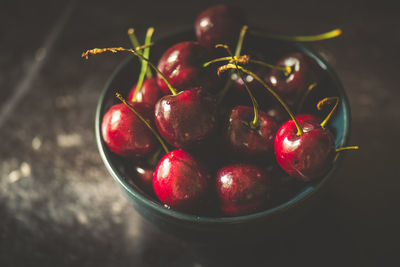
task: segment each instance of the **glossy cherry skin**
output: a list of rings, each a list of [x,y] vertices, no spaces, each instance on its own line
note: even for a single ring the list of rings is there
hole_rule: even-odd
[[[239,8],[224,4],[220,4],[211,7],[203,11],[196,20],[195,25],[196,36],[200,44],[208,48],[214,48],[216,44],[226,44],[233,48],[236,43],[242,26],[245,25],[245,16],[243,10]]]
[[[168,49],[161,57],[158,64],[158,68],[165,76],[172,86],[179,91],[197,87],[202,87],[210,90],[217,89],[219,81],[215,67],[210,67],[204,68],[203,64],[213,58],[209,51],[199,44],[199,43],[191,41],[187,41],[176,44]],[[166,95],[171,93],[167,85],[158,73],[157,78],[157,82],[160,88]]]
[[[118,104],[113,106],[104,114],[101,127],[103,139],[111,151],[118,155],[125,157],[140,157],[148,155],[154,152],[159,147],[159,143],[152,133],[142,121],[124,104]],[[152,108],[148,104],[142,103],[131,103],[135,110],[140,114],[151,124],[153,124],[153,119]]]
[[[161,98],[155,105],[154,113],[156,125],[160,133],[165,140],[172,145],[179,148],[190,148],[212,135],[217,124],[216,120],[217,114],[215,98],[211,96],[201,88],[194,88],[194,89],[182,91],[175,95],[168,95]]]
[[[153,107],[154,107],[155,103],[164,95],[157,83],[157,79],[155,78],[150,78],[144,80],[142,87],[139,93],[137,94],[135,102],[146,103]],[[128,96],[128,101],[133,101],[133,98],[136,91],[136,84],[131,90]]]
[[[304,115],[295,117],[305,133],[297,136],[297,129],[292,119],[281,126],[276,135],[274,143],[276,159],[281,168],[293,178],[306,182],[312,181],[322,176],[331,168],[335,154],[335,144],[333,135],[327,130],[321,128],[317,118],[311,115]]]
[[[222,168],[218,171],[216,181],[217,194],[219,198],[222,212],[226,215],[231,216],[238,216],[253,213],[264,209],[268,207],[270,198],[271,186],[269,177],[265,171],[255,165],[243,164],[234,164]]]
[[[154,191],[160,201],[175,210],[196,213],[207,203],[210,190],[210,175],[201,163],[187,152],[180,150],[174,150],[165,155],[158,164],[155,170],[153,178],[153,185]]]
[[[253,107],[245,106],[237,106],[231,110],[228,120],[228,123],[226,131],[226,136],[228,149],[237,155],[242,158],[247,158],[266,157],[273,156],[274,143],[275,135],[279,127],[275,120],[262,111],[259,111],[259,125],[254,129],[250,126],[250,122],[254,119],[254,112]]]
[[[272,69],[266,77],[265,79],[273,88],[285,101],[285,102],[291,106],[295,106],[304,94],[308,87],[313,83],[319,81],[318,68],[311,58],[304,54],[299,52],[295,52],[285,56],[278,61],[275,65],[282,67],[291,67],[291,73],[286,76],[281,70]]]

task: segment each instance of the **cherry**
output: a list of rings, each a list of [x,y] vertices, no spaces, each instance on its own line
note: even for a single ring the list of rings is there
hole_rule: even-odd
[[[241,28],[245,23],[245,16],[243,10],[226,4],[219,4],[221,5],[216,5],[205,10],[197,17],[195,24],[195,29],[197,38],[200,44],[208,48],[214,48],[218,44],[226,44],[230,46],[235,44]]]
[[[130,163],[129,164],[128,171],[130,175],[131,176],[127,179],[128,183],[133,183],[143,189],[146,193],[150,194],[154,194],[153,185],[153,181],[154,167],[149,165],[149,164],[143,162],[139,162],[134,164]]]
[[[216,181],[217,194],[220,200],[221,209],[224,214],[230,216],[239,216],[259,211],[268,207],[270,198],[271,185],[269,177],[265,171],[255,165],[243,164],[234,164],[222,168],[218,171]]]
[[[175,88],[179,91],[197,87],[202,87],[211,90],[218,86],[218,78],[215,69],[209,68],[203,68],[203,63],[210,59],[211,56],[208,50],[196,42],[191,41],[187,41],[176,44],[168,49],[161,57],[158,64],[158,68],[160,71],[171,84]],[[157,81],[160,88],[165,94],[170,94],[170,89],[162,77],[158,72]]]
[[[141,102],[146,103],[154,107],[155,103],[164,95],[163,93],[158,86],[156,78],[150,78],[145,80],[140,91],[136,95],[136,102]],[[128,96],[128,100],[133,101],[134,96],[137,90],[136,84],[131,90]]]
[[[197,144],[212,135],[217,124],[217,118],[216,103],[215,99],[202,88],[194,88],[194,89],[182,91],[175,95],[168,95],[161,98],[155,105],[154,113],[156,125],[160,133],[167,142],[178,148],[188,148]]]
[[[294,107],[305,93],[308,87],[319,80],[318,69],[315,62],[305,54],[299,52],[295,52],[285,56],[278,61],[275,65],[282,67],[290,67],[291,71],[288,75],[276,69],[272,69],[266,77],[265,79],[275,90],[290,106]]]
[[[259,111],[258,125],[255,127],[251,127],[250,123],[254,115],[253,107],[243,106],[237,106],[231,110],[229,117],[228,125],[226,131],[226,135],[228,146],[234,153],[242,158],[247,158],[266,157],[273,154],[274,141],[275,135],[279,127],[275,120],[262,111]]]
[[[105,142],[110,149],[112,151],[118,155],[126,157],[136,157],[149,155],[157,149],[158,145],[157,141],[150,131],[137,115],[134,114],[128,107],[123,104],[118,104],[113,106],[104,114],[101,127],[104,142]],[[140,112],[147,122],[151,124],[153,123],[152,107],[144,103],[132,103],[131,105]]]
[[[333,135],[328,131],[322,128],[317,118],[311,115],[297,116],[296,119],[304,132],[299,135],[298,130],[293,120],[286,121],[278,131],[275,138],[275,151],[276,159],[281,168],[291,176],[299,180],[309,182],[325,174],[331,168],[336,151],[334,139]]]
[[[153,178],[153,185],[155,193],[162,203],[176,210],[196,213],[207,203],[210,192],[210,175],[203,165],[187,152],[180,150],[173,150],[163,157],[158,164],[155,170]]]

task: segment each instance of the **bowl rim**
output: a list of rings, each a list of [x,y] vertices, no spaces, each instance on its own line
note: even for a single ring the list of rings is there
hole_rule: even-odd
[[[137,60],[132,55],[123,61],[114,71],[107,81],[101,93],[97,104],[95,116],[95,137],[100,156],[108,171],[119,186],[123,188],[138,202],[148,208],[160,213],[165,216],[172,217],[178,220],[201,224],[227,224],[244,223],[267,218],[279,213],[283,213],[301,204],[312,196],[328,181],[335,171],[339,162],[344,157],[341,153],[338,155],[337,160],[330,171],[317,183],[313,186],[309,185],[306,189],[289,200],[271,208],[251,214],[231,217],[213,217],[193,215],[167,208],[161,204],[149,199],[140,192],[135,190],[123,177],[123,176],[118,170],[117,166],[112,163],[108,149],[101,135],[101,116],[105,102],[105,98],[109,90],[112,90],[111,85],[116,76],[133,60]],[[311,57],[328,73],[338,92],[340,97],[340,103],[339,107],[342,107],[344,124],[343,135],[338,146],[343,146],[347,144],[350,134],[350,126],[351,116],[349,102],[343,86],[337,75],[329,64],[308,46],[303,43],[294,42],[295,48]],[[161,35],[157,40],[162,40],[172,36],[190,32],[191,28],[186,27],[177,29],[166,34]]]

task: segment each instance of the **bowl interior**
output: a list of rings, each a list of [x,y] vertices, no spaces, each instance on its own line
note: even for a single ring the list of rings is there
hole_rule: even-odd
[[[97,145],[102,159],[109,172],[115,180],[124,190],[130,200],[143,207],[180,220],[205,224],[241,223],[254,220],[282,212],[297,205],[315,193],[332,175],[337,166],[339,159],[334,165],[330,172],[321,179],[311,183],[307,183],[298,194],[284,202],[272,208],[259,212],[247,215],[234,217],[207,217],[191,215],[166,208],[151,196],[147,194],[139,187],[133,184],[128,183],[126,177],[126,173],[122,159],[111,152],[105,144],[101,136],[101,120],[105,112],[113,105],[120,102],[113,96],[117,90],[125,96],[136,82],[139,69],[139,63],[136,57],[130,56],[121,64],[113,74],[107,83],[99,99],[95,120],[95,129]],[[350,118],[350,112],[347,98],[340,82],[336,75],[326,62],[306,46],[298,43],[291,43],[262,39],[254,37],[247,37],[243,50],[254,51],[268,51],[269,58],[265,59],[269,62],[274,62],[280,57],[286,53],[296,51],[300,51],[307,54],[315,60],[324,71],[325,79],[323,94],[322,96],[340,96],[340,102],[337,112],[328,125],[335,135],[335,141],[336,147],[342,146],[346,144],[348,138]],[[160,38],[152,48],[150,58],[152,62],[157,62],[162,54],[166,49],[174,44],[182,41],[195,40],[195,36],[193,31],[189,29],[182,29]],[[315,106],[315,103],[306,103],[306,106]]]

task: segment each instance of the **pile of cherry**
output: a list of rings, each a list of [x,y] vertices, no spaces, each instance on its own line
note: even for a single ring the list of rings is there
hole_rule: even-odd
[[[225,5],[218,5],[201,12],[195,23],[197,41],[186,41],[178,43],[166,50],[159,60],[157,67],[148,60],[151,47],[152,27],[148,32],[144,46],[140,46],[132,31],[130,35],[134,50],[120,47],[88,50],[83,56],[105,52],[129,51],[141,60],[142,68],[137,84],[131,89],[126,101],[120,94],[115,95],[123,102],[111,107],[103,116],[101,128],[103,140],[112,152],[121,157],[131,177],[127,177],[149,194],[157,197],[166,207],[193,214],[211,216],[237,216],[256,212],[275,206],[284,185],[304,184],[320,178],[329,171],[338,152],[351,147],[336,149],[333,135],[326,126],[339,102],[338,97],[327,97],[319,103],[318,108],[330,106],[331,110],[324,120],[312,114],[293,115],[292,109],[300,109],[312,88],[319,83],[320,68],[312,58],[300,52],[284,55],[275,65],[254,59],[252,55],[241,55],[240,51],[246,32],[245,19],[240,9]],[[236,50],[233,54],[229,48],[236,45]],[[288,174],[282,176],[282,170]]]

